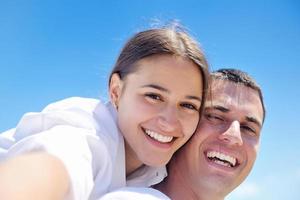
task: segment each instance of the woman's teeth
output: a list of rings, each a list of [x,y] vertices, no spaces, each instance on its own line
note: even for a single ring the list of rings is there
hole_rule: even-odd
[[[165,136],[149,130],[145,130],[145,133],[151,137],[152,138],[162,143],[167,143],[171,141],[172,141],[173,137],[171,136]]]

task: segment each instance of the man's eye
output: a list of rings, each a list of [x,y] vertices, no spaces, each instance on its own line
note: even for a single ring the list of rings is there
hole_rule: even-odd
[[[198,110],[198,108],[194,105],[190,103],[182,103],[181,106],[188,109],[193,110],[199,111]]]
[[[252,135],[256,135],[256,130],[248,126],[244,125],[243,125],[239,128],[243,129],[248,132]]]
[[[152,93],[149,93],[145,94],[146,97],[152,100],[162,100],[162,97],[160,95]]]
[[[204,115],[206,116],[205,117],[210,121],[216,122],[219,121],[224,121],[222,118],[217,115],[212,114],[208,113]]]

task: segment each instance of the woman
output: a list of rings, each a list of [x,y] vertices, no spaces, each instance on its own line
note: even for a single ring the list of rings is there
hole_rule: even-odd
[[[1,135],[0,142],[5,140],[6,144],[4,156],[5,161],[0,168],[0,199],[96,199],[114,189],[126,186],[150,186],[159,182],[166,176],[165,164],[169,161],[174,152],[184,144],[194,133],[200,118],[207,85],[208,70],[206,59],[196,43],[187,33],[176,27],[164,27],[143,31],[136,34],[126,43],[119,56],[110,76],[109,87],[109,93],[111,101],[105,104],[93,99],[77,98],[70,98],[50,105],[39,113],[29,113],[24,116],[16,128]]]

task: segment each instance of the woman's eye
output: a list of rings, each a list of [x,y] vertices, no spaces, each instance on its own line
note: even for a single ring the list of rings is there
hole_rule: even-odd
[[[195,105],[188,103],[182,103],[181,106],[188,109],[193,110],[199,111],[198,110],[198,109]]]
[[[160,95],[152,93],[149,93],[145,94],[146,97],[152,100],[162,100],[162,97]]]

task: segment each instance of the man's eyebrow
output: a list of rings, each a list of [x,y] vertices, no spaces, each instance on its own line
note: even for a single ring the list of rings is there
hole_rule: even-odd
[[[254,117],[251,117],[247,116],[246,119],[248,121],[254,123],[260,127],[262,127],[262,123],[258,122],[260,121],[258,120]]]
[[[219,105],[214,105],[216,106],[211,106],[211,107],[209,106],[205,108],[207,109],[215,109],[225,113],[228,113],[230,110],[229,109]],[[256,118],[254,117],[246,116],[246,120],[249,122],[251,122],[255,124],[261,128],[262,127],[262,123]]]
[[[152,88],[165,92],[169,93],[171,92],[167,89],[161,86],[154,84],[145,84],[147,85],[143,85],[142,88],[144,88],[148,87]],[[202,102],[202,99],[200,97],[191,95],[187,95],[186,97],[187,99],[196,100]]]
[[[207,109],[213,109],[218,110],[222,112],[227,113],[230,111],[229,109],[219,105],[215,105],[213,106],[209,107],[211,106],[207,107]]]

